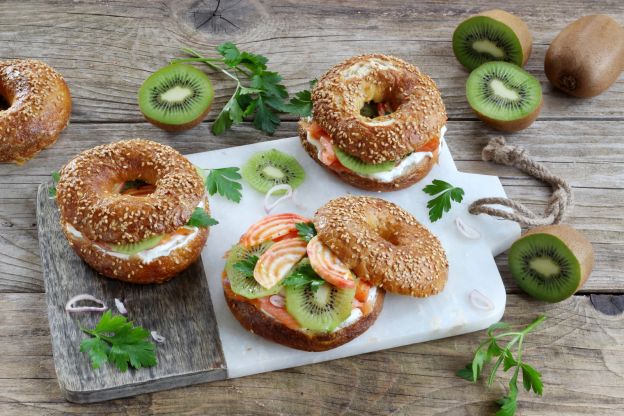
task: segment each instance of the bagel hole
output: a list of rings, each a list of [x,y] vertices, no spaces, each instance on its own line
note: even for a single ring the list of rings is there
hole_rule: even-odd
[[[399,241],[398,234],[391,231],[392,230],[386,229],[382,229],[378,232],[380,237],[391,244],[396,246],[399,245]]]
[[[145,196],[155,192],[156,186],[142,179],[134,179],[132,180],[128,180],[117,185],[117,189],[118,193],[123,195],[138,196]]]
[[[373,119],[391,114],[394,112],[394,106],[389,102],[380,102],[370,101],[365,103],[360,110],[360,114],[361,116]]]
[[[0,95],[0,111],[4,111],[10,108],[11,106],[11,104],[8,99],[1,94]]]

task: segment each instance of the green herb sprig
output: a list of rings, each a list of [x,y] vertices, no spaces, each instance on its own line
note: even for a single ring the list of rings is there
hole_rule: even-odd
[[[49,187],[48,191],[49,197],[54,198],[56,197],[57,193],[56,186],[60,180],[60,174],[58,171],[54,171],[50,173],[53,181],[52,185]]]
[[[253,278],[254,270],[257,263],[260,257],[252,255],[247,258],[236,263],[232,267],[242,273],[245,277],[249,278]]]
[[[450,211],[451,207],[451,200],[459,203],[463,200],[464,190],[459,187],[455,187],[449,183],[441,180],[435,179],[432,183],[426,186],[423,191],[428,194],[436,197],[428,201],[427,206],[429,209],[429,217],[431,222],[434,222],[440,219],[444,213]]]
[[[192,58],[175,59],[171,63],[194,62],[200,62],[205,64],[215,71],[219,71],[235,81],[236,87],[233,94],[217,117],[212,126],[212,132],[216,135],[222,134],[234,124],[240,124],[244,118],[253,116],[253,125],[258,129],[272,136],[280,122],[278,112],[290,112],[301,116],[309,115],[311,108],[311,100],[309,91],[303,91],[299,93],[287,104],[288,93],[285,86],[281,84],[282,78],[277,72],[269,71],[267,67],[268,59],[261,55],[239,50],[233,42],[227,42],[217,46],[216,50],[222,58],[209,58],[190,48],[182,49]]]
[[[210,226],[217,225],[218,221],[210,216],[203,208],[197,207],[193,212],[186,225],[191,227],[195,227],[206,228]]]
[[[103,363],[110,362],[123,372],[127,371],[129,365],[134,368],[151,367],[157,364],[154,344],[149,340],[150,334],[147,330],[139,326],[135,326],[122,315],[112,315],[111,311],[106,311],[94,329],[81,328],[82,331],[92,337],[82,341],[80,345],[80,351],[88,353],[93,368],[98,369]]]
[[[282,284],[287,287],[298,287],[308,285],[310,285],[310,288],[315,292],[326,282],[321,278],[320,278],[312,268],[309,262],[297,266],[296,270],[283,280]]]
[[[522,357],[524,337],[532,331],[545,320],[545,316],[540,316],[524,328],[518,331],[510,330],[510,325],[502,322],[491,325],[487,331],[487,339],[481,342],[474,354],[473,361],[457,372],[458,376],[475,383],[481,375],[483,368],[491,362],[494,358],[498,357],[495,362],[487,379],[487,386],[490,387],[493,383],[498,369],[502,365],[505,372],[514,368],[513,374],[509,382],[509,393],[496,402],[501,406],[495,416],[513,416],[516,412],[518,391],[517,382],[521,371],[523,386],[527,392],[531,390],[541,396],[543,391],[543,386],[540,373],[534,368],[523,361]],[[499,346],[499,342],[508,339],[507,344],[503,347]],[[516,357],[512,352],[514,345],[516,349]]]
[[[303,222],[294,224],[297,230],[299,238],[304,241],[309,242],[313,237],[317,235],[317,232],[313,223],[306,223]]]
[[[242,197],[242,185],[238,181],[242,178],[237,167],[229,167],[225,168],[211,169],[205,179],[205,185],[209,195],[218,194],[234,202],[239,203]]]

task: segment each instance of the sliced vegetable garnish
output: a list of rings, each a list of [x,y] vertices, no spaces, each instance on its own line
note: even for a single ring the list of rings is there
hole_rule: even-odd
[[[245,247],[252,247],[263,242],[277,239],[281,236],[297,231],[296,223],[310,223],[310,220],[297,214],[286,213],[284,214],[277,214],[268,216],[253,224],[240,239],[240,243]]]
[[[318,236],[314,236],[309,242],[307,246],[307,253],[312,267],[317,274],[330,284],[339,288],[355,288],[354,276],[348,268],[336,257],[334,253],[319,240]]]
[[[273,287],[287,276],[289,272],[306,254],[307,242],[297,239],[288,239],[276,243],[269,248],[259,259],[254,268],[254,279],[264,288],[269,289]]]

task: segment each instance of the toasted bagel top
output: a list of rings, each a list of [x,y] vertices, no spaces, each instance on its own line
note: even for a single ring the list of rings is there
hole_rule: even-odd
[[[61,221],[68,222],[92,241],[114,243],[134,243],[154,235],[172,232],[187,223],[193,211],[199,204],[205,194],[203,180],[190,162],[173,148],[149,140],[133,139],[99,146],[82,152],[62,168],[57,186],[57,200],[61,214]],[[155,185],[154,193],[144,196],[123,195],[113,190],[121,183],[138,179]]]
[[[399,160],[439,135],[447,119],[446,111],[439,91],[431,78],[412,65],[400,59],[380,54],[371,54],[353,57],[333,67],[320,78],[312,91],[313,117],[331,137],[334,144],[342,150],[359,158],[366,163],[379,163],[391,160]],[[371,119],[360,114],[363,105],[369,101],[380,102],[388,102],[395,111],[390,114]]]

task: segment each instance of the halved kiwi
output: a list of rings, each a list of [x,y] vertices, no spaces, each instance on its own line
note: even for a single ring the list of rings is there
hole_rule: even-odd
[[[527,61],[530,55],[532,47],[532,38],[527,26],[520,18],[505,11],[496,9],[483,12],[464,21],[454,31],[452,41],[454,54],[461,64],[471,71],[486,62],[493,61],[504,61],[513,63],[522,67]]]
[[[350,316],[352,309],[352,304],[355,294],[355,288],[347,289],[339,289],[326,283],[314,291],[310,285],[298,286],[289,286],[285,287],[286,294],[285,299],[286,308],[290,315],[292,315],[302,327],[313,331],[322,332],[330,332],[336,328]]]
[[[255,154],[246,162],[241,171],[242,176],[252,187],[260,192],[265,193],[276,185],[283,184],[288,184],[294,189],[301,185],[305,178],[305,171],[295,158],[275,149],[261,152]],[[284,192],[276,192],[277,195]]]
[[[236,263],[249,259],[253,256],[260,257],[273,243],[267,242],[250,248],[246,248],[239,244],[232,247],[229,252],[225,267],[226,274],[233,292],[241,296],[252,299],[268,296],[278,293],[281,289],[282,285],[278,284],[270,289],[266,289],[259,284],[253,277],[246,274],[234,267]]]
[[[140,110],[148,121],[165,130],[174,131],[189,129],[200,123],[210,109],[214,94],[210,80],[206,74],[193,66],[182,64],[172,64],[158,70],[145,80],[139,90],[138,99]]]
[[[362,161],[358,158],[343,151],[336,146],[333,147],[337,158],[344,167],[356,173],[364,175],[388,171],[392,170],[395,166],[395,161],[388,161],[377,164],[370,164]]]
[[[519,67],[510,63],[493,61],[483,64],[469,75],[466,85],[466,91],[468,102],[479,118],[499,130],[511,132],[523,129],[532,124],[539,114],[543,102],[541,85],[537,79]]]
[[[552,302],[559,302],[571,296],[585,283],[593,268],[594,258],[592,245],[582,234],[573,228],[565,225],[553,225],[551,226],[537,227],[529,231],[514,243],[509,252],[509,266],[513,277],[522,289],[536,299]]]
[[[110,246],[110,250],[121,254],[126,254],[130,256],[135,255],[142,251],[150,249],[158,245],[162,239],[164,235],[157,235],[145,239],[135,243],[123,244],[115,244]]]

